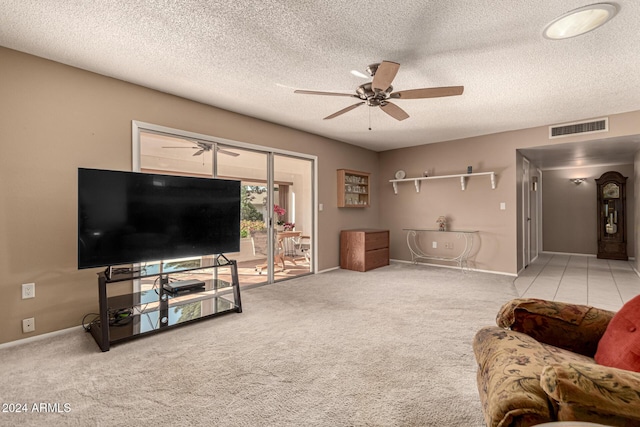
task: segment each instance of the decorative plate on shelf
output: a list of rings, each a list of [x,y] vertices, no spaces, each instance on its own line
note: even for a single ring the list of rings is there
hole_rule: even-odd
[[[395,174],[395,178],[398,179],[404,179],[406,175],[405,171],[403,170],[398,170]]]

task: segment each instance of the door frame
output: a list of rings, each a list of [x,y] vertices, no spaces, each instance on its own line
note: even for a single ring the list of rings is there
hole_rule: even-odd
[[[522,237],[522,242],[518,253],[522,255],[522,265],[519,271],[523,270],[538,258],[543,246],[542,237],[542,191],[543,171],[523,156],[522,159],[522,179],[520,183],[520,198],[519,202],[520,206],[519,230]]]
[[[316,274],[318,263],[318,219],[317,215],[318,209],[318,157],[313,155],[237,141],[179,129],[138,121],[132,119],[132,171],[137,172],[141,170],[140,152],[141,154],[140,132],[145,131],[166,134],[172,136],[195,139],[217,144],[260,152],[267,154],[268,161],[267,170],[267,177],[269,193],[273,192],[274,173],[273,160],[275,155],[282,155],[311,161],[312,167],[312,205],[311,209],[312,227],[311,245],[312,243],[310,274]],[[268,284],[274,282],[273,268],[269,268]],[[215,157],[216,152],[214,149],[213,169],[212,173],[215,177],[217,163]],[[268,202],[272,205],[272,194],[270,194]],[[273,260],[273,253],[269,257],[269,261]],[[272,227],[272,219],[270,215],[270,222]]]
[[[522,229],[523,243],[522,247],[523,253],[523,267],[527,268],[531,261],[530,240],[531,242],[531,205],[530,201],[531,199],[530,176],[530,161],[523,156],[523,164],[522,195]]]

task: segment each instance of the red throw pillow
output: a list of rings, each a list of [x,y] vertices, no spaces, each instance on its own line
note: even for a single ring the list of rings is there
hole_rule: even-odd
[[[601,365],[633,371],[640,372],[640,294],[626,303],[616,314],[609,323],[605,332],[598,344],[597,352],[594,357],[596,362]]]

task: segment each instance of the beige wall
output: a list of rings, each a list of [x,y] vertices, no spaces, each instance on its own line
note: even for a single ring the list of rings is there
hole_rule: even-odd
[[[392,259],[411,260],[403,228],[435,228],[437,218],[441,215],[446,215],[451,229],[480,230],[475,242],[470,267],[480,269],[515,273],[516,260],[516,190],[515,150],[510,135],[500,134],[383,152],[380,156],[380,196],[382,209],[380,215],[382,225],[390,230]],[[392,186],[388,181],[394,177],[395,171],[402,169],[411,177],[421,176],[426,169],[433,176],[466,173],[467,166],[472,166],[474,172],[497,172],[497,187],[492,191],[489,176],[470,177],[466,190],[462,191],[459,179],[425,180],[421,185],[421,191],[417,193],[412,183],[400,183],[398,194],[394,194]],[[462,249],[461,241],[452,236],[453,249],[438,248],[445,254],[451,254]],[[506,210],[500,210],[500,202],[505,202]]]
[[[520,149],[601,139],[601,134],[582,135],[567,137],[557,140],[548,140],[548,126],[538,127],[415,147],[380,152],[380,225],[391,230],[391,257],[400,260],[411,260],[403,229],[412,227],[433,228],[437,216],[444,215],[450,218],[452,229],[479,229],[479,241],[473,251],[470,266],[476,269],[515,274],[524,267],[522,252],[523,243],[522,222],[522,156],[515,151]],[[498,176],[496,189],[492,190],[486,177],[471,178],[467,190],[462,192],[458,180],[433,180],[422,184],[422,190],[418,194],[409,182],[400,186],[399,194],[395,195],[388,180],[392,179],[396,170],[404,169],[409,177],[421,176],[424,170],[430,170],[433,175],[464,173],[468,165],[473,166],[473,172],[495,171]],[[636,135],[640,134],[640,111],[609,115],[610,130],[606,138]],[[454,240],[454,250],[439,252],[449,254],[460,248]],[[501,202],[506,203],[506,211],[498,209]],[[531,164],[530,175],[534,173],[536,165]]]
[[[448,215],[451,228],[480,230],[470,265],[478,269],[515,274],[521,267],[519,221],[521,166],[516,154],[516,149],[554,144],[548,140],[547,126],[378,153],[226,111],[0,47],[0,96],[0,275],[0,343],[32,336],[21,333],[21,319],[36,317],[36,333],[40,334],[78,325],[83,315],[97,309],[96,270],[76,270],[77,167],[131,170],[131,121],[135,120],[198,133],[319,156],[318,198],[325,208],[319,214],[319,270],[335,267],[339,264],[339,230],[360,227],[388,228],[391,232],[391,257],[397,259],[410,260],[403,227],[434,227],[437,216]],[[367,209],[337,209],[336,172],[339,167],[372,172],[372,207]],[[433,180],[424,183],[419,194],[409,182],[401,185],[396,196],[389,181],[397,169],[404,169],[408,176],[421,176],[426,169],[433,175],[464,173],[470,164],[475,172],[494,171],[498,174],[496,190],[491,190],[489,177],[471,177],[466,191],[460,191],[460,180]],[[610,116],[610,137],[640,134],[640,111]],[[20,283],[36,282],[36,299],[20,300]],[[562,143],[589,140],[589,135],[563,138]],[[499,210],[500,202],[506,203],[506,211]],[[453,240],[455,251],[461,242]]]
[[[544,228],[543,233],[544,251],[561,252],[597,255],[597,197],[595,180],[608,171],[616,171],[627,177],[626,198],[627,214],[626,218],[627,230],[627,250],[630,257],[635,255],[635,217],[634,213],[635,203],[634,167],[632,163],[627,165],[605,166],[559,170],[547,170],[543,172],[543,183],[542,187]],[[573,178],[589,178],[584,182],[578,185],[568,181]]]
[[[121,170],[132,170],[131,121],[135,120],[203,134],[318,156],[318,196],[325,209],[319,213],[319,270],[339,266],[338,245],[340,228],[375,227],[379,224],[377,190],[378,156],[375,152],[226,111],[0,47],[1,93],[0,136],[0,283],[0,343],[33,336],[21,334],[21,319],[36,317],[36,335],[78,325],[84,315],[97,310],[97,292],[96,269],[77,271],[77,167],[88,167]],[[337,208],[337,171],[340,167],[373,172],[372,208],[347,210]],[[20,284],[36,282],[36,299],[20,300]]]

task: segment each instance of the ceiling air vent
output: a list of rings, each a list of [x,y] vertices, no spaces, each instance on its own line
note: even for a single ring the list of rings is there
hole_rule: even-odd
[[[577,134],[584,134],[602,132],[608,132],[608,118],[602,118],[590,121],[569,123],[561,125],[553,126],[549,126],[549,138],[551,139],[574,135]]]

